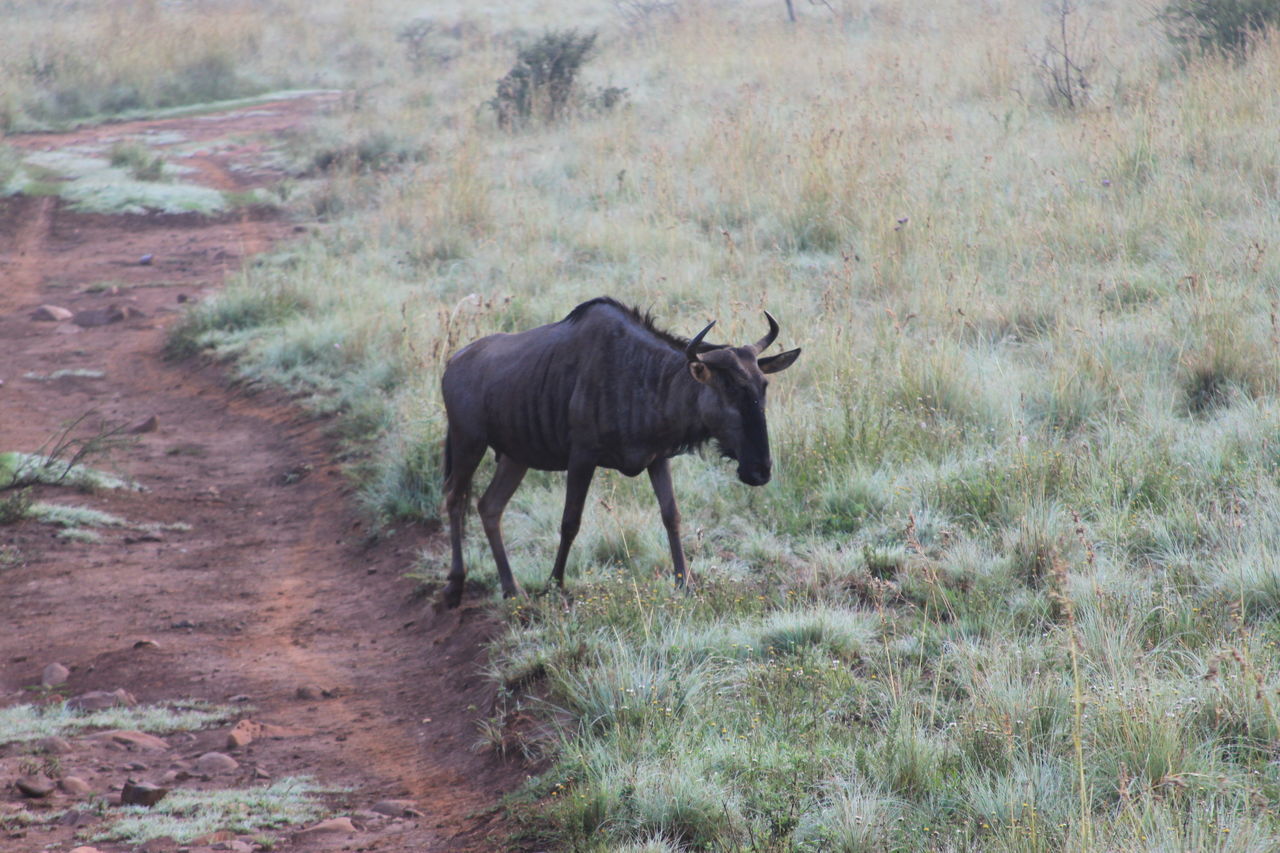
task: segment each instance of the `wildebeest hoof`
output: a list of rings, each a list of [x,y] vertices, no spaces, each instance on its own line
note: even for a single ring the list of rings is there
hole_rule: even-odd
[[[456,608],[460,605],[463,591],[461,585],[455,585],[451,583],[442,591],[441,600],[447,609],[452,609]]]

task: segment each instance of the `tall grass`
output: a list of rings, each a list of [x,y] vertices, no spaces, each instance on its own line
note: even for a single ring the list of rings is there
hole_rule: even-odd
[[[1275,802],[1278,575],[1275,512],[1280,410],[1277,394],[1280,174],[1274,155],[1280,43],[1262,37],[1244,58],[1178,57],[1137,6],[1081,4],[1102,54],[1086,107],[1066,115],[1043,99],[1032,58],[1054,21],[1037,4],[889,3],[813,5],[794,27],[764,4],[694,4],[648,19],[514,7],[480,19],[459,6],[435,8],[412,57],[395,37],[411,11],[389,2],[355,18],[327,5],[292,21],[303,78],[371,81],[295,151],[302,172],[328,171],[299,197],[323,223],[309,239],[252,268],[187,321],[182,340],[235,357],[246,376],[289,384],[342,413],[367,505],[384,518],[422,519],[435,512],[442,419],[437,381],[448,353],[477,336],[557,320],[581,299],[606,293],[647,308],[677,334],[719,317],[722,339],[754,340],[767,307],[804,358],[775,383],[770,415],[777,471],[769,487],[746,489],[713,457],[674,462],[696,590],[676,595],[648,486],[608,473],[597,479],[570,567],[570,598],[509,604],[510,631],[494,645],[493,676],[504,692],[491,733],[519,714],[543,721],[524,747],[552,759],[515,807],[532,842],[554,849],[1254,849],[1280,831]],[[625,108],[504,133],[483,106],[524,40],[565,25],[599,26],[598,55],[583,70],[583,84],[627,86]],[[505,521],[512,562],[526,589],[541,587],[556,543],[562,481],[536,473],[518,491]],[[373,131],[395,158],[315,158],[316,146],[356,152]],[[352,25],[343,58],[317,59],[331,22]],[[473,538],[466,554],[481,583],[493,577],[486,547]],[[418,569],[434,577],[448,557],[433,544]]]

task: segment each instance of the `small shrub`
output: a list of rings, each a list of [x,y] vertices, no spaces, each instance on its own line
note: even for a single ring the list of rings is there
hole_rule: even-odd
[[[309,167],[306,171],[311,174],[341,170],[368,172],[384,171],[405,163],[422,161],[425,157],[425,152],[404,139],[400,139],[383,130],[371,130],[353,139],[342,140],[321,147],[311,155]]]
[[[1053,33],[1046,38],[1044,51],[1036,58],[1036,69],[1039,82],[1050,104],[1072,110],[1084,106],[1089,98],[1090,82],[1089,78],[1098,63],[1091,46],[1088,23],[1082,27],[1076,26],[1072,19],[1079,7],[1070,0],[1058,0],[1051,6],[1055,19]]]
[[[832,478],[819,492],[820,510],[814,522],[823,533],[836,535],[857,532],[872,518],[883,512],[887,503],[885,488],[881,483],[869,477],[860,477],[856,475],[844,474]]]
[[[396,41],[400,42],[404,47],[406,58],[415,74],[422,74],[430,65],[431,55],[428,45],[428,39],[435,29],[435,25],[430,20],[423,18],[416,18],[403,26],[396,32]]]
[[[0,526],[14,524],[27,517],[31,508],[32,500],[29,488],[21,488],[0,499]]]
[[[698,849],[712,849],[715,844],[731,844],[738,833],[741,821],[739,809],[729,792],[701,768],[684,763],[665,766],[649,764],[637,770],[636,784],[629,802],[631,813],[627,817],[641,834],[661,836],[687,848]]]
[[[832,851],[836,853],[861,853],[885,849],[885,838],[894,830],[906,811],[906,804],[880,790],[874,781],[855,776],[834,781],[813,808],[800,817],[796,836],[800,849]]]
[[[1218,333],[1203,347],[1186,355],[1182,360],[1179,377],[1187,413],[1194,415],[1206,415],[1224,407],[1241,398],[1256,398],[1273,391],[1277,383],[1274,369],[1266,351],[1253,346],[1253,342],[1243,336],[1245,330],[1235,329]],[[1240,337],[1231,337],[1232,332]]]
[[[905,566],[907,559],[906,550],[899,546],[877,548],[869,544],[864,544],[862,551],[863,560],[870,575],[881,580],[891,579]]]
[[[0,144],[0,187],[6,186],[21,167],[22,158],[18,150],[8,145]],[[4,115],[4,105],[0,102],[0,131],[7,129],[7,121]]]
[[[218,52],[210,52],[177,69],[172,80],[162,87],[158,100],[158,106],[174,106],[192,103],[213,102],[239,97],[259,91],[261,87],[241,78],[237,70],[237,60],[231,56]]]
[[[164,159],[140,143],[132,142],[118,142],[112,145],[109,155],[110,164],[114,167],[124,169],[137,180],[146,181],[161,181],[164,176]]]
[[[1183,48],[1195,47],[1202,51],[1219,51],[1239,55],[1247,51],[1251,41],[1270,27],[1280,26],[1280,5],[1273,0],[1172,0],[1159,15],[1169,40]]]
[[[586,105],[593,111],[602,113],[610,111],[622,103],[627,95],[627,89],[623,87],[608,86],[598,88],[595,93],[587,98]]]
[[[571,101],[578,73],[594,47],[597,34],[580,34],[574,30],[549,32],[530,45],[519,50],[516,62],[508,73],[498,82],[496,96],[490,103],[495,112],[500,128],[509,129],[523,127],[536,118],[552,124],[562,117]],[[609,100],[616,101],[618,94],[609,95]]]

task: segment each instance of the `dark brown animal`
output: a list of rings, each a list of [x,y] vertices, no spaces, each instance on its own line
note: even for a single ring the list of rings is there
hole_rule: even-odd
[[[716,439],[723,453],[738,462],[738,479],[755,487],[769,482],[771,466],[765,410],[766,376],[794,364],[799,348],[761,359],[758,355],[777,338],[778,324],[766,311],[770,331],[754,344],[733,348],[702,343],[713,322],[689,342],[656,329],[648,317],[609,298],[597,298],[579,305],[561,321],[516,334],[495,334],[469,344],[451,358],[441,379],[448,424],[445,446],[445,501],[449,518],[453,562],[443,599],[450,608],[460,603],[465,573],[462,554],[465,515],[473,475],[488,447],[496,451],[497,471],[477,505],[506,597],[518,594],[501,537],[502,512],[529,468],[567,471],[566,499],[552,578],[561,587],[569,549],[577,533],[588,489],[597,466],[615,469],[630,477],[647,470],[668,536],[677,586],[685,583],[687,571],[668,459]]]

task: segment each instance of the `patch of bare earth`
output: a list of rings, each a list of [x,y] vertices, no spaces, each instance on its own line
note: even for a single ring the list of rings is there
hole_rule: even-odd
[[[142,703],[196,699],[243,708],[219,729],[164,737],[166,748],[153,751],[99,737],[69,736],[70,750],[52,762],[23,745],[0,746],[0,850],[71,849],[105,819],[87,804],[117,794],[127,779],[170,786],[235,787],[300,775],[348,790],[327,800],[355,828],[297,834],[300,827],[277,830],[274,850],[471,851],[507,849],[507,832],[493,806],[525,777],[523,768],[476,749],[476,721],[493,699],[478,670],[496,621],[479,607],[440,614],[402,578],[424,533],[373,540],[354,511],[323,424],[276,393],[238,389],[221,367],[163,360],[164,330],[190,300],[204,299],[251,255],[293,235],[296,226],[270,211],[242,211],[222,217],[76,214],[49,197],[0,200],[0,450],[34,451],[65,423],[92,411],[85,423],[136,424],[136,441],[112,454],[107,466],[144,485],[146,491],[85,494],[41,486],[35,498],[102,509],[140,525],[168,525],[166,530],[106,529],[98,543],[68,541],[50,527],[26,521],[0,530],[0,705],[44,700],[51,693],[38,688],[46,665],[59,661],[71,674],[52,696],[124,688]],[[167,132],[218,143],[189,160],[204,182],[219,189],[247,189],[279,178],[261,164],[262,137],[305,122],[325,97],[270,103],[224,115],[144,122],[6,140],[22,147],[56,148],[123,133]],[[86,792],[27,797],[10,783],[39,762],[88,784]],[[223,836],[182,845],[191,851],[253,849],[253,838]],[[199,770],[198,756],[223,751],[239,766],[212,774]],[[243,718],[256,737],[240,747],[228,744],[230,726]],[[73,312],[71,320],[33,320],[37,307],[51,304]],[[385,799],[409,800],[399,816],[374,813],[372,806]],[[4,821],[19,812],[31,818],[65,809],[73,816],[50,822]],[[103,852],[133,849],[125,843],[96,842]]]

